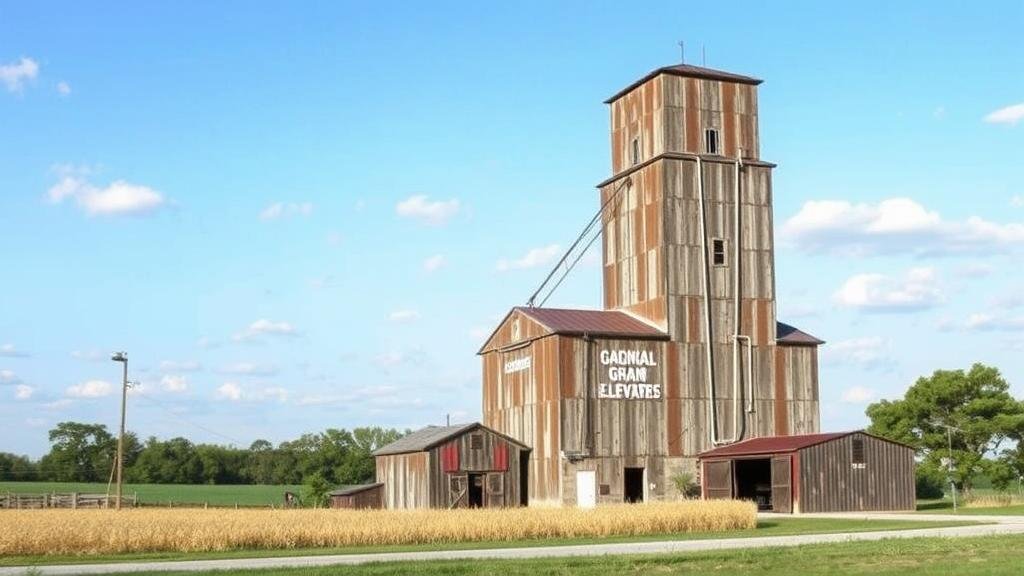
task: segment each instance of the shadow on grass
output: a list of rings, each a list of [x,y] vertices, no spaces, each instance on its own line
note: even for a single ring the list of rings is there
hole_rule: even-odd
[[[941,510],[952,509],[952,504],[950,501],[942,500],[936,501],[926,501],[918,502],[916,509],[919,511],[934,510]]]

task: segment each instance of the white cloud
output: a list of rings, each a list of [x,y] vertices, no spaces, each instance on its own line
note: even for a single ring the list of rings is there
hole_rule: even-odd
[[[970,262],[956,270],[956,275],[963,278],[979,278],[989,276],[995,271],[995,267],[989,264],[981,262]]]
[[[227,382],[217,388],[216,393],[217,398],[230,400],[231,401],[239,401],[242,397],[242,389],[238,384],[231,382]]]
[[[57,83],[56,88],[58,92],[61,96],[66,96],[70,95],[72,91],[70,85],[65,81],[61,81]]]
[[[167,392],[178,393],[187,391],[188,387],[188,381],[186,377],[181,375],[164,375],[161,380],[161,388]]]
[[[864,404],[869,402],[875,398],[876,394],[874,390],[861,386],[853,386],[844,391],[842,398],[842,402],[853,404]]]
[[[37,77],[39,68],[38,63],[30,58],[22,57],[19,62],[0,65],[0,82],[3,82],[9,92],[19,92],[23,89],[25,80],[33,80]]]
[[[6,370],[0,370],[0,384],[4,384],[8,385],[18,383],[20,382],[20,380],[13,371],[4,369]]]
[[[51,203],[58,204],[67,199],[74,199],[80,208],[91,216],[143,215],[154,211],[164,206],[167,201],[161,193],[147,186],[133,184],[120,179],[104,187],[98,187],[90,183],[86,177],[91,171],[87,168],[77,168],[62,166],[56,169],[60,177],[59,181],[48,190],[47,197]]]
[[[418,311],[407,309],[393,311],[389,315],[389,320],[401,323],[410,322],[419,319],[420,315]]]
[[[399,216],[417,220],[429,225],[437,226],[446,224],[449,220],[457,214],[460,208],[460,202],[456,199],[450,199],[446,201],[430,201],[427,195],[414,195],[396,204],[396,212]]]
[[[243,362],[224,367],[220,371],[225,374],[252,376],[269,376],[277,373],[277,368],[273,365],[267,364],[265,365]]]
[[[33,396],[35,389],[30,386],[24,384],[16,386],[15,391],[15,399],[20,400],[28,400]]]
[[[1016,195],[1011,198],[1010,203],[1011,207],[1020,208],[1024,207],[1024,195]]]
[[[47,409],[54,410],[59,410],[69,406],[74,402],[68,398],[61,398],[59,399],[45,403],[42,406]]]
[[[825,361],[837,364],[853,365],[868,369],[888,369],[893,366],[894,361],[890,354],[888,343],[880,337],[861,337],[826,344],[822,352],[823,357]]]
[[[337,231],[329,231],[325,238],[326,242],[330,247],[335,248],[339,247],[342,243],[344,239],[342,234]]]
[[[103,397],[111,394],[113,389],[112,385],[108,382],[100,380],[91,380],[80,384],[73,385],[67,388],[66,392],[68,396],[80,398],[92,398]]]
[[[215,394],[218,399],[228,400],[233,402],[244,401],[251,401],[258,402],[274,400],[282,403],[286,402],[289,396],[289,391],[281,387],[266,387],[251,393],[246,391],[243,387],[236,383],[232,382],[226,382],[218,387]]]
[[[313,204],[309,202],[293,203],[286,203],[278,202],[270,205],[263,209],[260,213],[259,218],[266,221],[275,220],[283,217],[302,216],[308,216],[312,214],[313,210]]]
[[[1015,317],[997,316],[989,314],[977,313],[969,316],[964,325],[964,329],[972,331],[1019,331],[1024,330],[1024,317]]]
[[[30,356],[27,353],[19,351],[13,344],[8,343],[0,345],[0,357],[18,358]]]
[[[868,312],[909,312],[933,307],[944,301],[934,268],[915,268],[910,270],[900,279],[881,274],[860,274],[850,277],[834,295],[835,302],[840,306]]]
[[[1015,125],[1024,118],[1024,103],[1012,105],[996,110],[985,116],[984,121],[988,123],[995,124]]]
[[[277,322],[266,319],[259,319],[250,324],[244,331],[235,334],[232,338],[235,341],[246,341],[255,339],[264,336],[296,336],[298,333],[294,326],[287,322],[281,321]]]
[[[529,250],[523,257],[511,260],[503,259],[499,260],[496,265],[496,269],[503,272],[511,270],[528,269],[546,265],[554,261],[559,255],[561,251],[559,244],[553,244],[546,246]]]
[[[436,271],[447,265],[447,259],[442,254],[438,254],[426,258],[423,263],[423,269],[429,273]]]
[[[197,361],[178,361],[164,360],[159,365],[159,370],[162,372],[196,372],[202,370],[202,365]]]
[[[910,254],[920,256],[968,254],[1003,252],[1024,246],[1024,223],[999,224],[973,216],[961,221],[946,221],[939,214],[908,198],[892,198],[873,204],[827,200],[806,202],[796,214],[784,222],[780,230],[780,240],[807,252],[831,252],[846,256],[862,256],[880,254]]]

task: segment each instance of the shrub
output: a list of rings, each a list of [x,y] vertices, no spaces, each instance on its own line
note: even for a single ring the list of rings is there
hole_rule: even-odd
[[[701,487],[694,479],[693,473],[681,472],[671,477],[671,479],[678,492],[685,498],[690,499],[699,498],[701,495]]]
[[[932,467],[917,465],[915,473],[916,495],[917,499],[941,499],[944,495],[944,490],[946,483],[946,479],[942,472]]]

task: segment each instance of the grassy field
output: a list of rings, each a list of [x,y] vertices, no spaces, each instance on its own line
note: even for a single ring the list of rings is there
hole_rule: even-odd
[[[815,545],[797,547],[636,556],[615,556],[513,560],[464,560],[367,564],[360,566],[231,571],[216,572],[228,576],[379,576],[399,574],[466,576],[475,575],[567,575],[581,576],[613,574],[717,574],[721,575],[754,574],[761,576],[897,576],[1018,576],[1024,565],[1024,536],[988,537],[951,539],[929,538]],[[184,573],[158,572],[164,576]]]
[[[141,505],[167,506],[169,502],[177,505],[244,506],[282,506],[285,491],[299,492],[301,486],[245,485],[181,485],[125,484],[124,495],[129,496],[137,494]],[[58,483],[36,482],[0,482],[0,493],[34,494],[55,493],[107,493],[107,483]]]
[[[445,544],[444,549],[455,550],[534,547],[673,540],[692,540],[722,538],[740,538],[886,530],[904,530],[956,526],[970,524],[975,522],[917,522],[894,520],[824,519],[814,518],[781,517],[759,520],[756,528],[737,531],[722,532],[649,534],[642,536],[614,536],[599,538],[548,538],[537,540],[461,542]],[[409,552],[435,550],[443,547],[435,544],[398,546],[368,546],[297,548],[278,550],[239,549],[197,553],[161,552],[123,554],[26,556],[0,555],[0,566],[19,566],[143,561],[205,560],[216,559],[376,553],[389,552]]]

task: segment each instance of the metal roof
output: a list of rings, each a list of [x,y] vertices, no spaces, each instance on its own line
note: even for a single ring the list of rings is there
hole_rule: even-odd
[[[786,436],[772,436],[753,438],[700,453],[699,458],[705,458],[731,456],[744,456],[791,452],[863,431],[856,430],[854,431]]]
[[[378,487],[383,486],[383,483],[373,483],[371,484],[349,485],[343,486],[335,490],[328,493],[329,496],[346,496],[355,494]]]
[[[776,342],[784,344],[801,345],[810,345],[817,346],[825,343],[825,342],[788,324],[777,322],[776,335]]]
[[[567,335],[581,335],[641,338],[668,338],[668,334],[656,327],[621,311],[517,307],[515,309],[537,322],[553,333]]]
[[[684,64],[662,67],[654,70],[615,94],[605,101],[607,105],[659,74],[667,74],[671,75],[739,83],[743,84],[758,85],[764,81],[748,76],[728,72],[704,67]]]
[[[477,428],[481,428],[525,449],[530,449],[525,444],[506,435],[484,426],[478,422],[452,426],[428,426],[412,433],[396,441],[382,447],[372,453],[373,456],[381,456],[426,451],[446,441]]]

